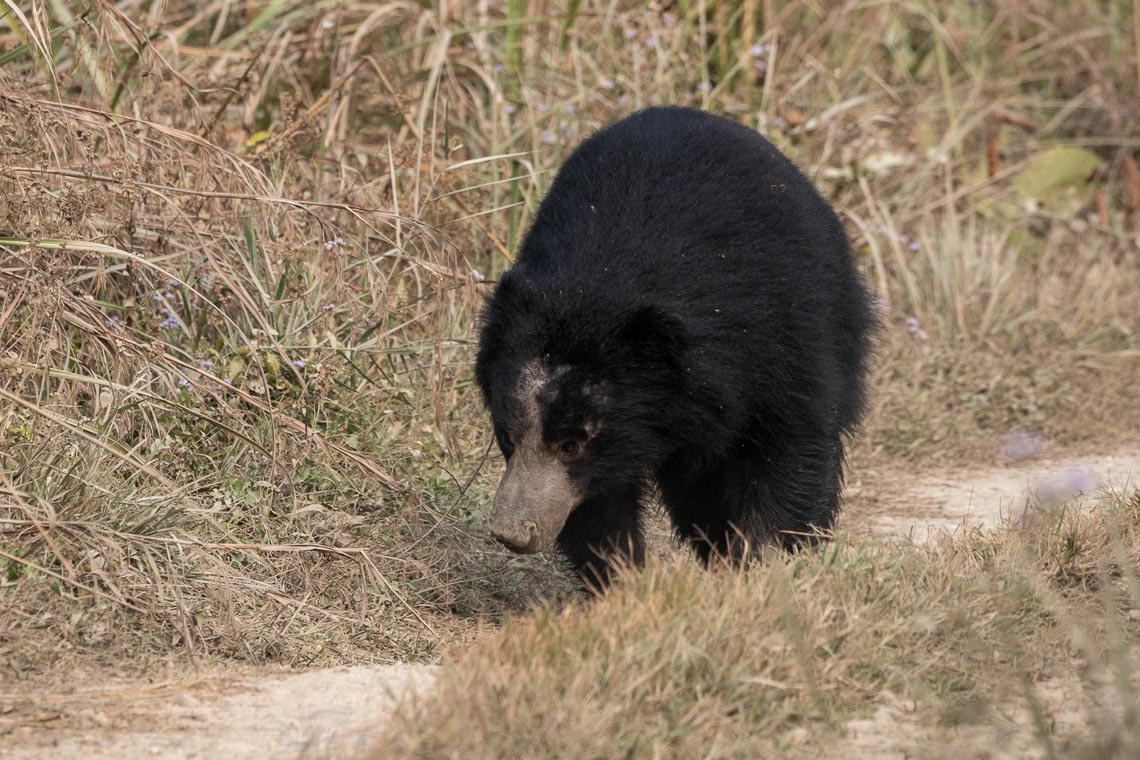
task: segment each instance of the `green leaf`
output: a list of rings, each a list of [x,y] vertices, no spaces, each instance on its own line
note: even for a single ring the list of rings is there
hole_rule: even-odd
[[[1089,181],[1093,174],[1103,163],[1099,157],[1084,148],[1065,146],[1047,150],[1031,158],[1027,166],[1013,178],[1013,185],[1023,196],[1040,201],[1053,208],[1060,208],[1066,206],[1066,200],[1075,200],[1080,204],[1087,203],[1092,193],[1092,187]]]

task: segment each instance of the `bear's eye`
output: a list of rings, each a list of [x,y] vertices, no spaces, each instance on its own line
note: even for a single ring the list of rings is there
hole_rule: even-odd
[[[560,444],[559,450],[564,455],[569,456],[573,456],[577,454],[581,447],[579,442],[575,440],[568,440]]]

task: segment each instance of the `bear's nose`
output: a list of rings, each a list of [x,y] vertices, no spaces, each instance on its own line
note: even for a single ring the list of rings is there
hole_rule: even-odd
[[[537,552],[537,524],[533,521],[528,520],[518,522],[512,521],[507,524],[492,525],[491,533],[494,538],[516,553],[525,554]]]

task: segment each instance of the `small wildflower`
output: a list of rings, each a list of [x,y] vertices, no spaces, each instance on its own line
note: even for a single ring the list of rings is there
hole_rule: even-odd
[[[164,295],[161,293],[155,293],[152,297],[153,301],[160,302],[164,300]]]
[[[199,362],[200,366],[207,369],[214,367],[214,362],[209,359],[204,359]]]
[[[599,81],[599,86],[604,89],[610,90],[614,88],[615,84],[614,80],[610,78],[604,78]]]
[[[626,39],[630,40],[634,39],[637,35],[637,30],[631,27],[626,27],[624,30],[624,35]]]
[[[1019,461],[1036,458],[1040,455],[1043,443],[1042,437],[1034,432],[1024,428],[1018,428],[1007,435],[1003,443],[1002,450],[1003,455],[1012,461]]]
[[[535,110],[540,114],[544,114],[548,111],[549,107],[546,103],[539,103],[535,106]]]
[[[174,294],[170,292],[166,292],[164,295],[164,299],[167,300],[172,300],[175,298]]]
[[[227,377],[223,377],[222,379],[223,383],[227,384],[228,385],[232,385],[232,383],[231,378]]]
[[[169,282],[169,286],[172,288],[177,288],[181,286],[182,282],[177,279],[171,279]]]
[[[751,47],[749,52],[752,58],[757,59],[762,58],[769,54],[772,48],[771,44],[756,44]]]
[[[294,366],[300,369],[304,369],[307,365],[307,362],[303,359],[297,359],[293,361]]]
[[[655,37],[651,35],[647,38],[645,42],[645,46],[650,49],[656,49],[657,43]]]
[[[927,333],[921,328],[919,320],[913,316],[909,316],[904,319],[909,332],[921,341],[926,341],[929,337]]]
[[[709,92],[711,89],[711,82],[705,80],[698,83],[698,89],[702,92]]]
[[[113,315],[105,321],[107,325],[110,329],[115,329],[121,326],[122,320],[120,316],[116,315]]]
[[[341,237],[339,236],[324,243],[324,250],[329,251],[336,247],[342,247],[346,246],[346,241]]]
[[[788,122],[785,118],[781,116],[776,118],[775,123],[777,127],[781,130],[786,130],[788,126]]]
[[[508,116],[512,115],[516,112],[516,108],[513,104],[507,103],[503,107],[503,112]]]
[[[546,130],[541,133],[540,139],[543,144],[549,145],[553,145],[556,141],[556,136],[552,131]]]
[[[492,71],[497,74],[505,71],[505,65],[501,63],[497,63],[492,65]]]
[[[324,310],[330,312],[334,310],[335,309],[335,305],[331,303],[324,305]]]
[[[485,281],[485,277],[480,271],[475,268],[471,268],[470,273],[473,278],[478,281],[481,282]]]
[[[921,250],[921,245],[917,242],[911,242],[907,248],[912,252],[917,252]]]
[[[1060,504],[1074,497],[1092,490],[1099,483],[1099,478],[1096,472],[1087,468],[1075,467],[1052,473],[1041,479],[1036,485],[1034,492],[1039,501],[1045,504]]]
[[[178,385],[179,389],[185,390],[189,388],[191,383],[186,379],[184,378],[179,380]]]
[[[175,329],[180,328],[181,324],[178,318],[175,314],[171,313],[164,319],[160,322],[159,327],[163,329]]]

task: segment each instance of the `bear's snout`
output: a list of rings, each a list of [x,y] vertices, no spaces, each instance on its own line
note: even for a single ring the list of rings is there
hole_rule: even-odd
[[[552,457],[543,453],[535,445],[521,448],[507,463],[506,470],[495,496],[489,526],[492,536],[515,552],[527,554],[545,552],[553,546],[571,511],[580,499],[563,466]]]
[[[491,525],[491,533],[494,538],[516,553],[525,554],[535,553],[540,550],[537,525],[533,520],[495,524]]]

